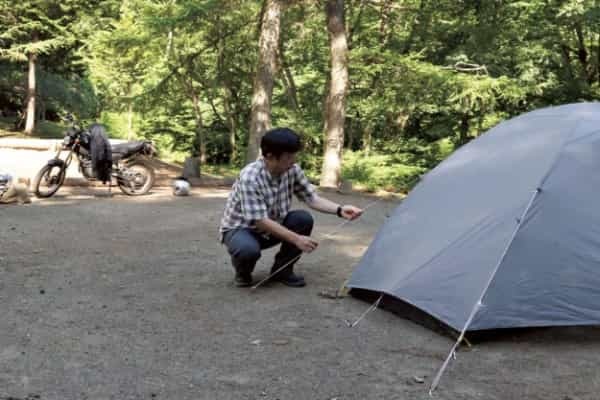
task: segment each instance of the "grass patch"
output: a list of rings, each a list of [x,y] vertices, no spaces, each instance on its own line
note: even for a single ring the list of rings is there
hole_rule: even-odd
[[[137,114],[134,114],[133,123],[134,132],[131,138],[128,137],[128,122],[127,115],[115,112],[103,112],[98,122],[106,126],[109,137],[114,139],[129,140],[139,140],[143,137],[135,131],[135,127],[139,126]]]
[[[395,157],[389,155],[373,154],[367,157],[361,152],[344,152],[342,179],[350,180],[355,188],[372,192],[382,190],[395,193],[407,193],[419,180],[422,175],[427,172],[428,168],[400,163]],[[204,174],[226,178],[236,178],[242,168],[225,164],[218,165],[203,165],[200,171]],[[320,176],[311,174],[309,179],[313,184],[318,185]]]
[[[49,121],[37,121],[33,134],[30,136],[26,135],[21,131],[14,131],[14,119],[5,117],[0,119],[0,137],[30,138],[51,139],[62,139],[66,128],[64,125]]]
[[[205,165],[201,166],[201,173],[211,175],[217,176],[225,178],[236,178],[240,171],[239,167],[228,165],[230,164],[222,164],[218,165]]]
[[[184,164],[186,158],[190,156],[189,151],[184,151],[172,150],[162,144],[161,140],[152,140],[158,149],[159,155],[158,153],[159,158],[167,162],[182,165]]]
[[[5,117],[0,117],[0,137],[13,136],[14,136],[19,133],[17,132],[12,131],[12,130],[14,126],[13,119]]]
[[[362,152],[356,152],[346,151],[344,155],[342,178],[351,181],[355,187],[364,189],[374,192],[380,189],[390,192],[401,193],[407,193],[419,180],[421,175],[428,171],[426,168],[417,166],[404,164],[397,159],[393,155],[375,154],[367,156]]]
[[[35,126],[34,133],[30,136],[24,134],[23,131],[14,131],[14,118],[2,117],[0,120],[0,137],[30,138],[51,139],[62,139],[69,124],[65,124],[49,121],[38,121]],[[127,121],[125,117],[115,113],[104,113],[99,122],[105,125],[107,128],[108,137],[116,139],[127,139]],[[84,127],[88,127],[93,121],[82,121],[80,122]],[[131,140],[138,140],[140,136],[135,136]]]
[[[53,122],[47,121],[39,121],[36,125],[33,136],[36,137],[46,139],[62,139],[67,128],[67,127],[61,124]]]

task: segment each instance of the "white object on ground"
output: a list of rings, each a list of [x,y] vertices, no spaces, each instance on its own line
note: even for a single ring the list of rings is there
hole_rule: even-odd
[[[173,194],[176,196],[186,196],[190,194],[190,184],[188,181],[181,179],[175,179],[173,183]]]

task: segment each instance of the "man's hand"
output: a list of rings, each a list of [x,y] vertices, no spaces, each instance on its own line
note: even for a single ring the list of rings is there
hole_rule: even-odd
[[[297,247],[304,252],[309,253],[310,253],[317,248],[318,244],[319,243],[310,237],[301,235],[298,235],[297,239],[295,240],[293,244]]]
[[[343,218],[350,220],[352,220],[356,219],[362,215],[363,211],[363,210],[357,207],[350,205],[343,205],[341,209],[341,214]]]

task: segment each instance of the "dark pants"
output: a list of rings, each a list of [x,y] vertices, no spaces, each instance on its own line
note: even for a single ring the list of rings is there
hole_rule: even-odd
[[[241,228],[226,232],[223,239],[225,244],[232,259],[233,266],[238,274],[247,275],[252,273],[256,263],[261,256],[261,250],[275,246],[282,241],[273,237],[266,238],[259,233],[249,228]],[[311,233],[313,225],[313,218],[310,213],[304,210],[293,210],[288,213],[283,221],[282,225],[288,229],[299,234],[307,236]],[[283,242],[281,246],[280,251],[276,254],[274,263],[271,270],[273,272],[301,254],[301,250],[291,243]],[[297,260],[295,260],[283,269],[278,275],[283,276],[290,275],[293,271],[293,266]]]

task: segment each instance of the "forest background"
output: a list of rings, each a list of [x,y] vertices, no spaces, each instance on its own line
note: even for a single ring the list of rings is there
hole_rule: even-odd
[[[65,127],[62,118],[70,113],[86,123],[97,121],[106,124],[112,137],[127,139],[152,138],[164,160],[181,163],[187,162],[203,170],[233,174],[258,155],[258,139],[269,127],[288,126],[301,133],[305,145],[300,161],[313,181],[324,186],[339,186],[344,179],[370,190],[408,191],[421,176],[458,148],[503,120],[545,106],[600,99],[600,4],[594,0],[541,0],[519,1],[487,0],[124,0],[64,0],[60,2],[36,0],[0,0],[0,134],[60,138]]]

